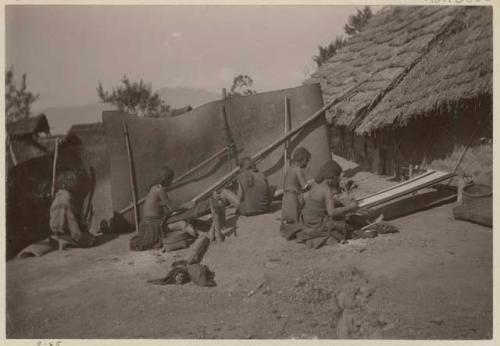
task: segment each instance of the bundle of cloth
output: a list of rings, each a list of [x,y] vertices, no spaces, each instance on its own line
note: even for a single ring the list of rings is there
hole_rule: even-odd
[[[191,281],[199,286],[206,287],[212,287],[217,285],[214,280],[215,274],[207,266],[198,263],[194,264],[189,264],[184,260],[177,261],[172,264],[172,268],[164,278],[148,280],[148,283],[159,285],[167,285],[171,284],[182,285]]]

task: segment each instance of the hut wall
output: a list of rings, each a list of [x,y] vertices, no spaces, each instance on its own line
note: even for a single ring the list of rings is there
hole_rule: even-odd
[[[410,164],[425,168],[430,168],[448,171],[452,171],[464,149],[469,143],[472,135],[480,123],[479,128],[457,171],[458,174],[465,172],[472,177],[475,182],[492,185],[492,169],[493,165],[492,144],[492,115],[490,106],[474,110],[464,109],[438,114],[430,114],[426,117],[412,123],[405,127],[376,132],[370,136],[358,136],[344,127],[330,126],[330,132],[332,145],[331,149],[333,153],[359,164],[363,170],[385,175],[396,175],[397,167],[406,167]]]
[[[330,143],[330,148],[332,153],[359,164],[363,170],[378,172],[379,170],[376,166],[378,162],[376,158],[378,148],[377,146],[377,142],[373,137],[367,136],[359,136],[345,127],[333,125],[329,127]]]
[[[338,155],[344,157],[346,156],[345,137],[343,128],[339,126],[337,126],[331,125],[333,126],[329,126],[330,149],[333,154]]]
[[[489,106],[477,110],[463,109],[444,116],[437,114],[395,132],[396,141],[398,145],[399,152],[396,159],[404,164],[412,164],[447,171],[452,171],[465,148],[471,144],[457,170],[458,174],[464,172],[472,176],[475,182],[487,184],[492,184],[492,169],[493,165],[492,146],[492,114]],[[476,132],[471,142],[472,135]]]
[[[339,126],[329,126],[330,146],[331,152],[335,154],[343,157],[349,160],[357,162],[360,161],[364,161],[365,156],[363,151],[364,145],[364,139],[356,135],[345,127]]]

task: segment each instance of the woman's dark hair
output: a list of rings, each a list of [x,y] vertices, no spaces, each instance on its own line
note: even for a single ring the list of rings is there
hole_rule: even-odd
[[[302,147],[298,147],[294,152],[292,156],[292,160],[296,162],[309,161],[311,157],[311,154],[306,148]]]
[[[250,170],[255,171],[257,170],[256,166],[253,160],[249,157],[244,157],[239,160],[239,167],[242,169]]]
[[[320,183],[326,179],[331,178],[339,177],[342,172],[342,168],[336,161],[330,160],[326,162],[325,162],[318,173],[315,178],[316,183]]]
[[[173,170],[169,167],[165,165],[160,167],[156,170],[156,176],[151,186],[160,184],[160,185],[164,186],[168,186],[171,182],[174,176],[174,174]]]
[[[239,160],[239,166],[241,170],[238,176],[238,182],[244,187],[252,187],[254,183],[254,179],[252,174],[251,171],[256,172],[258,171],[253,161],[250,157],[244,157]]]

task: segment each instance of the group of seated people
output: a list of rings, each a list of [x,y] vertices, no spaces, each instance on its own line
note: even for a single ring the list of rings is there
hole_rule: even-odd
[[[352,201],[344,205],[339,204],[335,197],[338,190],[342,169],[338,163],[332,160],[325,162],[314,179],[314,183],[309,183],[305,177],[304,171],[312,155],[304,148],[297,148],[293,154],[290,166],[285,173],[282,204],[281,227],[282,233],[291,234],[299,241],[316,248],[328,242],[341,242],[346,239],[350,224],[345,222],[346,215],[358,210],[358,204]],[[270,212],[276,186],[270,186],[264,174],[258,170],[255,163],[247,156],[239,161],[240,170],[235,183],[231,187],[216,191],[208,201],[212,215],[212,239],[223,240],[224,236],[221,232],[225,221],[225,207],[233,206],[237,215],[250,216]],[[166,165],[157,170],[156,177],[150,186],[144,203],[138,234],[131,238],[130,248],[137,251],[163,248],[164,234],[168,232],[167,221],[175,213],[192,210],[195,205],[191,202],[180,205],[173,203],[169,198],[167,191],[174,177],[174,172]],[[95,244],[96,238],[83,227],[80,218],[81,203],[74,196],[78,178],[71,172],[63,172],[57,179],[57,191],[50,210],[50,227],[55,237],[73,246],[89,247]],[[197,235],[191,224],[192,219],[200,215],[193,214],[184,224],[183,230],[195,238]]]

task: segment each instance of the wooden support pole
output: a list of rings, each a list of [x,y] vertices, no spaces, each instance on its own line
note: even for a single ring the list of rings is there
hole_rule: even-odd
[[[455,165],[451,173],[453,173],[455,175],[457,170],[465,156],[465,155],[469,148],[472,144],[475,137],[480,128],[481,123],[478,123],[468,142],[466,146],[462,152]],[[447,184],[448,185],[450,185],[452,181],[452,179],[450,179]]]
[[[337,103],[350,96],[355,92],[357,88],[369,80],[371,76],[357,84],[338,97],[332,100],[322,107],[298,126],[286,135],[276,140],[255,154],[251,157],[254,162],[260,161],[263,158],[271,151],[299,132],[306,126],[314,121],[328,109]],[[206,189],[192,199],[193,202],[197,202],[209,195],[214,191],[222,187],[233,179],[239,171],[239,167],[237,167],[216,182],[212,184]]]
[[[455,165],[451,173],[456,173],[457,170],[459,166],[464,158],[466,153],[471,145],[480,127],[480,123],[478,123],[474,131],[469,139],[467,146],[465,147]]]
[[[96,182],[96,176],[94,167],[90,167],[90,175],[91,185],[92,187],[89,194],[88,199],[87,207],[85,212],[84,217],[88,224],[91,224],[88,221],[91,214],[92,204],[92,200],[94,195]]]
[[[54,153],[53,163],[52,170],[52,177],[51,194],[52,200],[55,196],[56,190],[55,184],[56,186],[57,168],[58,157],[59,145],[59,138],[56,138]]]
[[[9,149],[9,153],[14,166],[16,166],[18,163],[18,161],[13,149],[12,144],[12,143],[9,136],[7,134],[7,144]]]
[[[192,168],[173,180],[172,184],[167,189],[172,190],[176,188],[176,184],[183,180],[186,177],[192,174],[212,161],[225,154],[228,149],[225,147],[214,154],[199,164]],[[134,205],[130,203],[130,205],[117,212],[121,215],[133,209]],[[145,198],[141,198],[136,204],[140,205],[145,202]]]
[[[291,120],[289,108],[289,100],[287,96],[285,96],[284,101],[285,110],[284,115],[284,135],[286,136],[291,129]],[[288,138],[285,142],[284,147],[284,165],[283,169],[284,173],[283,174],[285,175],[288,168],[290,164],[290,153],[289,151],[290,141]]]
[[[222,112],[226,137],[226,141],[228,150],[228,154],[229,170],[231,170],[238,165],[238,160],[234,140],[231,133],[227,116],[226,107],[226,103],[227,97],[226,88],[222,88],[222,97],[223,103]]]
[[[123,125],[124,133],[126,144],[128,160],[129,164],[130,182],[130,187],[131,185],[134,212],[134,216],[136,231],[138,234],[139,228],[139,217],[137,204],[136,189],[135,178],[134,173],[133,160],[131,152],[129,136],[127,124],[125,122]]]
[[[226,143],[228,150],[228,155],[229,169],[230,171],[235,167],[238,165],[237,160],[234,140],[233,139],[229,125],[226,110],[226,108],[223,104],[222,109],[222,111],[223,121],[226,139]]]

